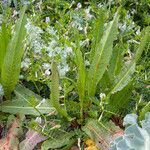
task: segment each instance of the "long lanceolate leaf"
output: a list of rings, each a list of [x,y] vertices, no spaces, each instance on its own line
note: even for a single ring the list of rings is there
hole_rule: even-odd
[[[82,117],[83,113],[83,104],[85,96],[85,75],[86,77],[85,73],[85,69],[84,62],[82,55],[82,53],[78,48],[75,52],[76,58],[76,62],[78,70],[78,74],[77,85],[79,95],[80,107],[80,116],[82,119],[83,115]]]
[[[53,61],[52,64],[52,71],[51,84],[51,88],[50,103],[51,103],[54,108],[55,106],[55,108],[58,112],[58,113],[69,120],[71,120],[71,119],[68,115],[65,109],[62,108],[60,103],[59,102],[59,77],[57,67],[57,65],[55,61]]]
[[[95,92],[95,90],[96,86],[102,77],[109,63],[111,57],[113,45],[113,41],[114,41],[117,35],[117,29],[118,17],[118,13],[117,13],[114,18],[108,25],[106,30],[99,44],[96,48],[97,48],[95,52],[95,53],[91,66],[89,70],[88,77],[88,92],[89,96],[94,96]]]
[[[104,19],[105,15],[103,11],[101,9],[99,16],[97,20],[96,18],[95,25],[93,32],[95,33],[93,33],[92,48],[90,52],[90,62],[92,62],[94,56],[97,46],[99,46],[99,43],[103,34],[104,30]]]
[[[134,74],[135,68],[135,63],[132,63],[128,68],[124,68],[121,73],[117,76],[115,81],[115,85],[111,91],[112,94],[116,93],[118,91],[122,90],[130,81],[132,77],[133,72]]]
[[[122,45],[116,45],[113,50],[113,53],[109,64],[108,71],[109,77],[111,81],[113,81],[115,76],[118,75],[121,69],[122,64],[123,60],[123,54],[122,56],[123,50],[121,49],[124,49]]]
[[[111,91],[108,96],[110,96],[110,94],[113,94],[121,90],[131,81],[133,73],[135,72],[135,63],[137,62],[141,55],[143,51],[149,43],[148,41],[149,39],[150,28],[148,28],[150,27],[146,28],[145,33],[144,31],[145,34],[141,40],[141,42],[138,49],[137,50],[136,54],[135,55],[135,59],[132,60],[132,61],[127,68],[123,69],[117,77],[116,75],[116,82],[115,82],[113,87]]]
[[[7,46],[9,42],[10,36],[10,31],[9,27],[6,26],[6,23],[3,22],[2,24],[2,28],[0,32],[0,73],[1,75],[1,71],[3,62],[6,52]]]
[[[4,90],[6,97],[10,97],[11,92],[13,91],[18,80],[21,66],[21,59],[24,51],[23,46],[23,41],[25,37],[26,33],[25,28],[26,19],[25,12],[25,7],[24,7],[19,20],[17,22],[15,28],[15,32],[13,36],[12,37],[11,41],[9,43],[2,67],[1,78],[1,82],[4,88]]]
[[[143,51],[147,49],[148,45],[150,45],[150,26],[149,26],[145,29],[144,29],[143,33],[144,35],[142,39],[141,40],[140,46],[139,47],[136,53],[135,57],[135,61],[139,61],[138,60],[141,56]]]

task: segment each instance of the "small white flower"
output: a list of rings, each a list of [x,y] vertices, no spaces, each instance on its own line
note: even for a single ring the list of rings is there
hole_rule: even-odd
[[[120,30],[123,32],[127,29],[126,21],[124,24],[120,23],[119,22],[119,26],[118,24]]]
[[[138,35],[140,34],[140,30],[139,28],[136,32],[137,36]]]
[[[19,79],[24,79],[24,75],[19,75]]]
[[[46,30],[49,34],[54,35],[56,35],[57,32],[58,31],[53,28],[55,27],[51,27],[51,26],[46,29]]]
[[[89,39],[85,39],[84,41],[80,41],[80,46],[84,46],[82,47],[87,46],[89,45]]]
[[[85,9],[86,18],[89,19],[91,19],[93,17],[90,13],[90,8],[86,8],[88,9]]]
[[[122,31],[125,31],[126,29],[126,24],[123,24],[121,28]]]
[[[3,17],[0,13],[0,24],[2,24],[3,18]]]
[[[82,6],[82,4],[80,3],[77,4],[77,9],[80,9]]]
[[[65,76],[65,75],[70,69],[68,65],[69,64],[64,63],[62,67],[62,65],[58,65],[58,68],[60,76]]]
[[[62,89],[62,87],[60,85],[59,88],[60,92]]]
[[[100,8],[104,7],[103,6],[103,4],[99,3],[98,6]]]
[[[35,73],[35,77],[37,78],[38,77],[38,73],[36,71]]]
[[[65,49],[67,53],[72,53],[72,48],[70,47],[66,47]]]
[[[28,58],[26,58],[22,61],[21,66],[21,67],[24,71],[28,69],[31,63],[30,59]]]
[[[51,47],[55,47],[57,45],[57,41],[54,39],[51,40],[53,41],[49,42],[49,46]]]
[[[43,98],[36,107],[40,107],[42,104],[46,103],[46,99],[44,98]]]
[[[100,93],[100,98],[103,99],[106,97],[105,93]]]
[[[47,69],[44,74],[46,75],[44,76],[49,76],[51,73],[49,69]]]
[[[41,117],[36,117],[35,121],[40,124],[42,123],[42,121]]]
[[[46,23],[49,23],[50,22],[50,18],[48,17],[46,17],[45,20]]]
[[[18,15],[18,12],[15,10],[14,9],[12,17],[14,17]]]
[[[83,27],[79,26],[78,29],[80,31],[84,30],[83,29]]]
[[[134,9],[132,9],[131,12],[132,15],[136,13],[136,10]]]
[[[0,96],[3,96],[4,95],[4,91],[2,85],[0,83]]]
[[[89,66],[90,64],[91,63],[87,60],[85,60],[85,66]]]
[[[58,54],[61,53],[62,49],[61,47],[55,47],[54,52]]]

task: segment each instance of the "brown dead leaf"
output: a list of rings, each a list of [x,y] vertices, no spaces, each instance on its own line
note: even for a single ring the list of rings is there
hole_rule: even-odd
[[[17,118],[15,118],[13,119],[7,134],[5,138],[1,139],[0,140],[0,150],[18,150],[19,141],[18,139],[20,136],[22,132],[22,126],[21,128],[22,122],[19,117]]]

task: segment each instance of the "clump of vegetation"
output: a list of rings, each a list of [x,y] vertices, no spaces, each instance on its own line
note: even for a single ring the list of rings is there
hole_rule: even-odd
[[[60,0],[52,2],[47,0],[45,1],[20,1],[3,1],[0,3],[1,7],[0,22],[0,109],[1,113],[0,118],[0,132],[2,149],[26,149],[31,150],[37,148],[42,150],[55,149],[69,150],[74,148],[79,149],[93,150],[104,149],[123,149],[120,143],[124,143],[128,148],[135,148],[132,142],[125,138],[129,131],[133,134],[143,131],[147,132],[148,116],[150,109],[148,99],[149,90],[148,77],[148,68],[147,63],[150,40],[150,28],[148,25],[148,20],[140,24],[137,16],[141,15],[142,7],[148,9],[142,1],[135,4],[137,8],[132,7],[133,2],[108,2],[110,1],[84,2],[66,1]],[[124,123],[134,124],[124,129]],[[142,150],[143,146],[148,146],[146,142],[140,145]],[[140,120],[144,129],[138,127]],[[149,15],[144,12],[143,17]],[[146,113],[146,120],[142,121],[144,117]],[[137,115],[128,115],[133,112]],[[7,135],[2,135],[5,130]],[[133,116],[137,118],[138,114],[138,122]],[[145,138],[145,134],[141,139]],[[135,141],[140,138],[134,139]]]

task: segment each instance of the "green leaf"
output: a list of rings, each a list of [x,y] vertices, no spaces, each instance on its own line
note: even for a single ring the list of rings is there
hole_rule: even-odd
[[[11,34],[10,28],[6,26],[6,22],[5,24],[3,21],[2,25],[1,29],[2,28],[0,32],[0,73],[1,75],[1,71],[3,62],[6,52],[7,47],[10,39],[10,32]]]
[[[123,57],[122,53],[123,49],[124,49],[122,44],[120,45],[116,45],[114,48],[112,56],[110,62],[108,69],[108,72],[111,80],[114,80],[114,77],[119,74],[121,69]]]
[[[17,22],[15,28],[15,33],[12,37],[12,38],[9,43],[7,49],[4,60],[2,67],[1,78],[1,82],[3,86],[6,98],[10,98],[11,93],[15,88],[16,85],[19,78],[20,71],[21,65],[21,59],[23,55],[24,50],[23,45],[23,41],[25,37],[26,33],[25,26],[26,20],[25,11],[25,7],[24,7],[21,14],[20,18]]]
[[[35,108],[39,110],[37,111],[35,110],[33,106],[32,106],[28,103],[27,102],[20,99],[16,100],[8,101],[3,102],[0,106],[1,107],[0,111],[7,113],[14,114],[20,113],[26,115],[31,115],[40,116],[42,114],[47,114],[54,111],[56,110],[52,107],[48,106],[48,103],[42,104],[38,107]]]
[[[111,94],[113,94],[119,91],[120,91],[131,81],[133,73],[135,72],[135,63],[134,62],[130,64],[129,67],[125,68],[127,67],[124,67],[120,74],[117,76],[116,77],[115,82],[114,80],[114,85],[111,91]]]
[[[54,108],[58,111],[58,113],[69,120],[71,120],[71,119],[68,115],[66,110],[62,108],[61,104],[59,102],[59,93],[60,95],[59,90],[59,77],[57,67],[57,65],[55,61],[53,61],[52,64],[52,69],[51,84],[51,89],[50,102]]]
[[[119,114],[121,115],[126,114],[126,112],[131,110],[132,108],[133,107],[128,107],[129,103],[132,103],[130,102],[134,100],[131,99],[133,84],[131,81],[127,86],[124,87],[121,91],[117,92],[112,95],[111,96],[109,100],[109,105],[107,105],[106,110],[113,112],[119,115]],[[113,114],[108,114],[108,116],[110,116]]]
[[[49,105],[47,100],[44,100],[46,101],[42,103],[41,102],[42,99],[41,97],[37,95],[33,92],[21,85],[17,85],[17,86],[15,90],[16,97],[12,100],[11,101],[9,100],[2,103],[1,103],[0,107],[0,111],[8,113],[13,114],[21,113],[27,115],[34,115],[38,116],[42,114],[47,114],[52,112],[55,111],[55,108]],[[36,100],[36,105],[34,105],[31,101],[32,99]],[[41,105],[39,104],[41,103]]]
[[[141,56],[143,51],[146,50],[146,49],[150,43],[150,26],[149,26],[142,31],[143,35],[143,36],[140,43],[139,47],[136,52],[135,59],[135,61],[139,61],[138,60]]]
[[[104,10],[101,10],[98,17],[95,22],[95,25],[93,31],[93,35],[92,48],[90,54],[90,61],[91,63],[94,57],[95,53],[95,52],[99,45],[99,43],[102,37],[104,30],[104,21],[105,15],[103,11]]]
[[[145,116],[146,113],[149,112],[150,112],[150,102],[148,102],[141,110],[139,117],[140,120],[143,120]]]
[[[109,63],[111,57],[113,45],[113,41],[116,39],[117,35],[117,29],[118,17],[118,13],[117,13],[114,18],[108,25],[106,31],[105,31],[103,36],[101,40],[96,48],[95,54],[91,65],[88,74],[88,92],[89,96],[94,96],[97,84],[98,84],[104,73]]]
[[[74,135],[74,133],[65,133],[63,134],[56,139],[49,139],[44,142],[43,143],[41,149],[42,150],[56,149],[61,148],[65,146],[70,144],[71,140],[71,139]]]
[[[85,71],[84,60],[82,56],[82,51],[81,53],[80,49],[78,49],[75,51],[76,59],[76,63],[78,71],[77,83],[77,87],[79,96],[80,106],[80,116],[82,119],[83,111],[83,105],[85,97],[85,76],[86,78]]]
[[[14,91],[17,99],[22,99],[26,98],[27,99],[31,99],[31,97],[35,99],[37,99],[38,102],[42,100],[42,97],[36,94],[32,91],[27,88],[21,84],[17,84],[15,90]]]
[[[141,40],[139,47],[136,52],[135,57],[126,69],[126,67],[124,67],[118,76],[115,77],[116,79],[114,83],[114,85],[111,91],[108,95],[109,98],[110,94],[113,94],[121,90],[131,81],[133,73],[135,72],[135,65],[138,60],[140,57],[142,53],[146,47],[149,43],[148,40],[149,40],[148,36],[149,38],[149,33],[150,29],[148,26],[144,31],[145,34],[144,35]]]

